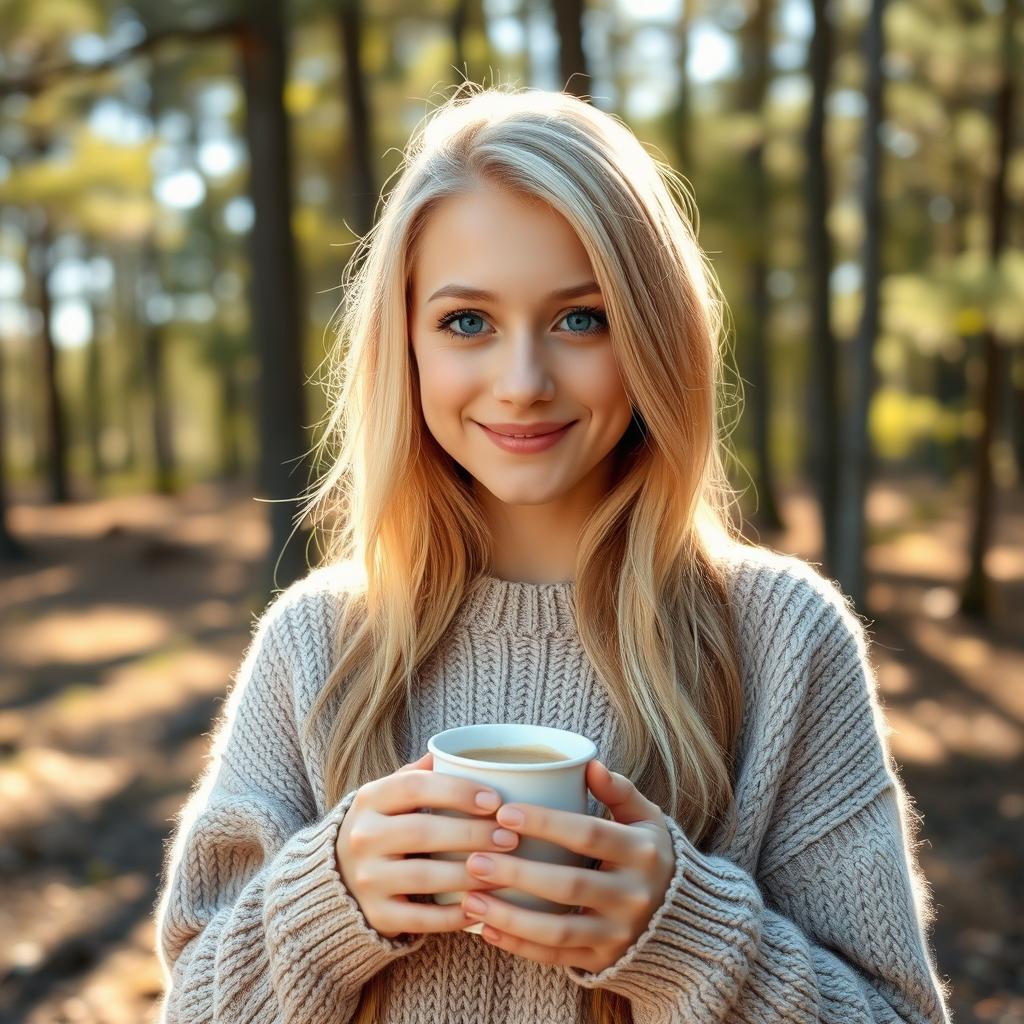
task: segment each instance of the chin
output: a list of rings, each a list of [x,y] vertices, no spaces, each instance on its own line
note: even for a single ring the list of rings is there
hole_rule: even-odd
[[[498,481],[492,486],[478,477],[474,478],[497,500],[509,506],[530,506],[547,504],[561,496],[567,489],[562,487],[554,488],[548,482],[540,482],[535,486],[510,487],[507,480],[503,481]]]

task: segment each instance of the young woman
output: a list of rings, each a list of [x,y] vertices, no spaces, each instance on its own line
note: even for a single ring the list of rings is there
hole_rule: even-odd
[[[166,1022],[438,1022],[772,1024],[949,1021],[928,937],[934,904],[915,857],[916,819],[890,753],[863,626],[837,587],[803,561],[742,542],[731,525],[719,411],[724,304],[688,216],[685,189],[617,119],[567,94],[521,89],[461,88],[415,132],[401,175],[349,273],[324,443],[333,445],[328,469],[309,498],[332,542],[323,566],[280,594],[261,618],[216,730],[209,766],[181,813],[167,856],[157,918]],[[600,755],[588,768],[589,816],[505,804],[488,788],[433,772],[426,739],[449,726],[513,720],[567,728],[593,738]],[[542,836],[589,857],[584,868],[545,865],[509,855],[521,836]],[[562,916],[515,908],[492,893],[510,885],[576,908]],[[466,889],[462,905],[434,905],[431,893]],[[441,850],[473,851],[465,863],[428,857]],[[482,919],[482,936],[462,930]]]

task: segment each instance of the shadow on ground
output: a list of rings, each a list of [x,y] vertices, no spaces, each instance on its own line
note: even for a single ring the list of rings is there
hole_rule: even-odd
[[[16,505],[11,524],[34,552],[29,562],[0,567],[0,902],[0,1023],[115,1024],[152,1020],[161,986],[152,920],[165,842],[190,787],[203,768],[210,730],[264,600],[257,587],[268,543],[264,507],[243,492],[201,486],[174,500],[141,495],[56,508]],[[934,892],[938,915],[932,937],[941,974],[952,979],[954,1021],[1024,1024],[1024,863],[1024,554],[1024,494],[1004,495],[992,565],[999,600],[995,623],[981,626],[955,614],[955,590],[964,571],[965,525],[957,500],[923,480],[876,486],[868,508],[876,541],[869,554],[869,635],[894,756],[922,822],[918,857]],[[791,493],[782,503],[788,529],[762,542],[815,561],[819,543],[813,504],[805,493]]]

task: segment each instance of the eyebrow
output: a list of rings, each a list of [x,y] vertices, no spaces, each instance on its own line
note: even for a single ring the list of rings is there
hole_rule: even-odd
[[[451,297],[474,301],[494,301],[498,298],[495,293],[489,291],[456,284],[448,284],[434,292],[427,301],[431,302],[442,297]],[[570,298],[591,294],[601,294],[600,289],[595,281],[588,281],[583,283],[552,292],[548,297],[549,299]]]

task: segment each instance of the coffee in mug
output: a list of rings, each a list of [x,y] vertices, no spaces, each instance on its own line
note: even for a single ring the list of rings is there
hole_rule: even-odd
[[[540,744],[522,744],[516,745],[489,747],[477,747],[457,751],[458,756],[474,760],[507,764],[529,764],[558,762],[568,760],[569,756],[551,747]]]

